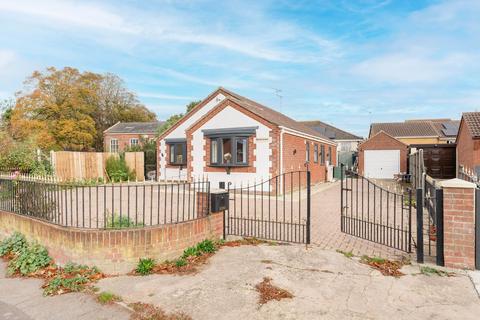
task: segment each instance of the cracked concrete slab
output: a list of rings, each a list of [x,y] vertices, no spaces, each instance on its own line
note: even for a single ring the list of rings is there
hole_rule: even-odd
[[[194,275],[152,275],[144,277],[122,276],[102,280],[98,286],[103,290],[110,291],[121,296],[128,302],[138,301],[155,304],[167,311],[183,311],[197,320],[208,319],[408,319],[423,319],[427,318],[444,319],[477,319],[480,312],[480,301],[469,278],[463,272],[451,277],[428,276],[421,274],[418,266],[410,266],[405,269],[407,275],[399,278],[387,277],[354,259],[349,259],[336,252],[313,247],[306,250],[304,246],[271,246],[264,245],[227,248],[220,250],[200,272]],[[255,285],[262,281],[263,277],[273,278],[273,284],[290,291],[295,297],[291,299],[270,302],[262,306],[258,306],[258,294],[255,290]]]

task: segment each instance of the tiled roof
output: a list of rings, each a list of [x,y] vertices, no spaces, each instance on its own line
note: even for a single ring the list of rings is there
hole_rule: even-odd
[[[363,138],[350,133],[330,125],[321,121],[315,120],[317,121],[302,121],[303,124],[311,128],[333,140],[362,140]]]
[[[119,122],[103,132],[108,133],[131,133],[148,134],[152,134],[156,133],[158,129],[164,122],[158,121],[154,122]]]
[[[274,124],[288,128],[306,134],[329,140],[331,140],[326,136],[309,127],[302,123],[294,120],[281,113],[247,98],[230,91],[223,88],[219,88],[223,91],[229,96],[236,102],[248,110]]]
[[[394,137],[454,137],[458,131],[458,121],[447,119],[429,119],[427,120],[409,120],[404,122],[390,123],[372,123],[370,130],[370,137],[381,131],[383,131]]]
[[[467,112],[462,115],[464,120],[467,125],[470,132],[473,137],[480,137],[480,112]]]

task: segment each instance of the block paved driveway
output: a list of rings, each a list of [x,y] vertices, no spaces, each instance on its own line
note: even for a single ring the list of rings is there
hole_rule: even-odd
[[[312,245],[318,246],[322,249],[335,250],[341,250],[347,252],[351,252],[357,255],[379,256],[387,258],[397,258],[408,255],[407,253],[349,235],[341,232],[340,227],[340,189],[341,187],[340,182],[320,184],[312,187],[312,196],[311,200],[312,204],[311,213],[311,239]]]

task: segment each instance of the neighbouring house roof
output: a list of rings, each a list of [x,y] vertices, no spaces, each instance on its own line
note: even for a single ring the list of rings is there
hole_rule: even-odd
[[[155,134],[159,127],[165,122],[159,121],[153,122],[119,122],[111,127],[104,131],[104,133],[114,133],[135,134]]]
[[[476,138],[480,137],[480,112],[466,112],[462,114],[463,119],[473,137]]]
[[[455,137],[458,131],[459,121],[448,119],[429,119],[423,120],[408,120],[403,122],[385,123],[372,123],[370,129],[370,137],[381,131],[385,132],[391,136],[398,138],[399,137],[438,137],[442,138]]]
[[[303,124],[313,129],[327,137],[334,140],[363,140],[363,138],[350,133],[345,131],[323,122],[318,120],[313,121],[302,121]]]
[[[280,126],[309,135],[315,136],[324,139],[330,140],[330,138],[323,134],[309,127],[302,123],[292,119],[285,115],[261,104],[223,88],[220,88],[226,95],[231,97],[237,103],[246,109],[266,120],[276,125]]]

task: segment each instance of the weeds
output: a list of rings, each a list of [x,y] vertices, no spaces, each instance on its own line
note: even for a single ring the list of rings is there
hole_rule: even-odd
[[[90,267],[73,263],[67,263],[64,268],[59,267],[53,268],[50,270],[46,269],[43,275],[47,278],[47,282],[43,285],[44,295],[53,295],[81,291],[85,289],[87,285],[104,277],[104,275],[95,267]]]
[[[442,276],[446,276],[448,277],[453,275],[453,273],[451,273],[441,270],[437,269],[427,266],[422,266],[420,269],[421,274],[429,276],[434,275],[444,277]]]
[[[97,301],[102,304],[107,304],[115,302],[122,301],[121,297],[109,292],[101,292],[97,297]]]
[[[135,272],[141,275],[147,275],[151,274],[156,264],[155,265],[155,260],[151,258],[140,258],[136,269]]]
[[[36,244],[31,244],[22,249],[19,254],[16,254],[14,258],[9,262],[7,270],[8,274],[12,275],[18,272],[23,276],[27,275],[47,266],[53,261],[48,254],[48,252],[46,248],[40,245],[35,243]]]
[[[354,257],[354,254],[350,251],[346,252],[341,250],[336,250],[337,253],[343,254],[346,258],[350,258]]]
[[[20,254],[21,251],[27,247],[27,241],[25,237],[25,236],[18,232],[14,232],[11,236],[3,240],[0,244],[0,256],[4,256],[10,254]]]
[[[259,304],[262,305],[272,300],[276,300],[279,301],[283,299],[290,299],[294,297],[293,294],[286,290],[275,286],[271,283],[272,279],[267,277],[264,277],[262,282],[261,282],[254,287],[260,293],[259,300]]]
[[[130,228],[138,227],[142,227],[145,225],[142,223],[135,223],[132,219],[127,216],[123,216],[121,217],[115,213],[112,218],[112,214],[107,215],[106,228],[111,229],[116,229],[125,228],[132,227]]]

